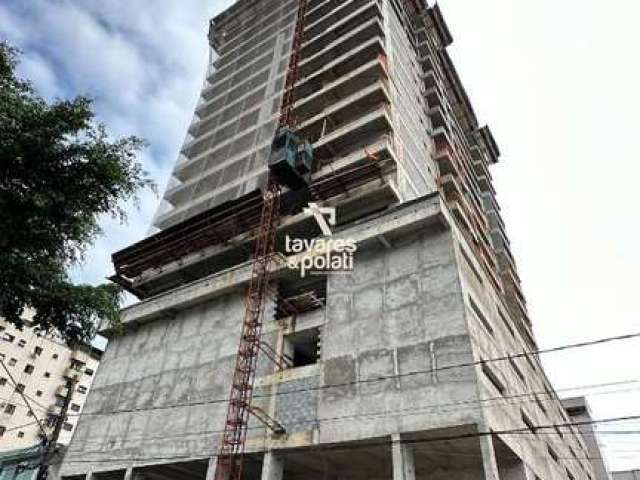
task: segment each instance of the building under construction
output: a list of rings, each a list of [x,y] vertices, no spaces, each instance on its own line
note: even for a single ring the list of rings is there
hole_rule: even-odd
[[[141,300],[122,312],[123,331],[113,334],[61,469],[62,478],[96,480],[256,480],[591,479],[595,477],[583,436],[570,421],[541,368],[521,286],[489,171],[500,152],[488,127],[480,125],[447,50],[453,39],[438,7],[417,0],[241,0],[210,21],[211,64],[193,120],[155,223],[158,233],[114,255],[115,280]],[[314,259],[338,254],[341,247],[353,256],[352,263],[333,270]],[[331,239],[324,249],[309,249],[314,241]],[[306,245],[306,251],[289,250],[292,241]],[[309,261],[310,272],[295,268]]]

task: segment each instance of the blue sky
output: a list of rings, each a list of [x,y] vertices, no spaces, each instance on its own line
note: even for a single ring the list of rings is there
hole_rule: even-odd
[[[636,288],[640,268],[640,210],[636,192],[640,175],[638,126],[640,71],[638,61],[640,3],[635,0],[615,0],[605,3],[594,0],[540,0],[533,2],[506,0],[440,0],[455,39],[451,52],[481,120],[490,124],[503,152],[502,163],[494,167],[495,183],[519,267],[539,343],[545,347],[640,331],[640,297]],[[189,124],[209,57],[206,38],[208,19],[233,2],[229,0],[6,0],[0,3],[0,35],[24,50],[20,72],[31,79],[48,99],[86,92],[94,98],[97,114],[114,135],[137,134],[151,143],[140,159],[163,190]],[[631,341],[543,357],[553,384],[567,394],[566,388],[616,381],[640,380],[639,341]],[[138,209],[131,207],[127,226],[104,219],[105,234],[89,253],[85,265],[73,274],[80,281],[95,283],[110,275],[110,253],[144,237],[160,199],[147,192]],[[596,419],[640,414],[639,384],[623,387],[582,390],[590,399]],[[613,469],[640,467],[640,438],[627,435],[602,436],[607,457]],[[621,424],[614,428],[640,430],[640,422]]]

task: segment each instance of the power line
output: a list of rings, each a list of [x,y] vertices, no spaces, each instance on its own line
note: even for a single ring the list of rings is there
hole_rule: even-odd
[[[29,408],[26,404],[15,403],[15,400],[11,398],[0,397],[0,400],[2,400],[23,408]],[[23,395],[30,400],[34,403],[35,403],[39,410],[46,411],[49,409],[45,407],[41,404],[32,399],[33,398],[26,394]]]
[[[38,423],[37,421],[33,421],[19,426],[12,427],[5,430],[5,433],[8,432],[21,429],[22,428],[28,427],[36,423]]]
[[[471,432],[466,434],[448,435],[419,439],[400,439],[401,443],[413,445],[444,442],[489,436],[506,435],[538,435],[537,430],[548,430],[563,427],[616,423],[616,422],[640,420],[640,415],[632,416],[616,417],[597,420],[584,421],[568,423],[550,424],[536,427],[536,431],[531,431],[528,427],[515,429],[496,430],[476,432]],[[315,446],[313,450],[328,451],[350,451],[364,449],[379,446],[386,446],[391,445],[391,441],[375,441],[373,442],[359,442],[351,446],[335,445]],[[114,459],[116,458],[90,460],[86,459],[80,460],[67,460],[63,463],[92,463],[126,461],[159,460],[167,460],[181,458],[193,458],[194,454],[185,455],[167,456],[162,457],[130,458]],[[85,451],[77,453],[85,454],[98,453],[103,453],[103,451]],[[203,455],[212,455],[212,451],[200,453]],[[75,451],[67,451],[67,453],[72,453]]]
[[[26,397],[24,393],[17,389],[18,384],[9,370],[2,359],[0,359],[0,364],[7,374],[13,384],[15,388],[14,392],[18,392],[34,417],[41,431],[46,439],[47,435],[42,425],[40,420],[34,411]]]
[[[265,394],[255,394],[253,398],[267,398],[298,393],[345,387],[361,384],[365,384],[407,377],[429,374],[461,368],[468,368],[493,362],[497,362],[555,352],[565,350],[578,348],[631,339],[640,337],[640,333],[603,338],[592,341],[564,345],[542,350],[526,352],[489,359],[442,366],[426,370],[418,370],[410,372],[387,375],[345,382],[292,389]],[[75,415],[108,415],[118,413],[133,413],[139,411],[161,410],[184,407],[228,402],[228,398],[220,398],[198,402],[194,402],[136,409],[124,409],[107,413],[83,413]]]
[[[295,426],[345,420],[361,417],[396,416],[401,414],[406,415],[415,415],[433,410],[441,410],[454,408],[458,409],[463,408],[471,408],[480,409],[483,403],[496,402],[500,402],[506,405],[517,405],[525,403],[538,403],[537,395],[543,395],[550,396],[551,394],[546,391],[538,391],[513,395],[509,397],[504,396],[481,399],[476,399],[445,403],[427,405],[402,409],[380,411],[368,413],[319,418],[302,422],[297,422]],[[168,435],[164,435],[153,437],[143,435],[139,437],[131,437],[127,440],[146,440],[190,437],[222,433],[222,430],[205,430],[195,433],[189,433]],[[589,388],[597,388],[611,384],[595,384],[593,385],[583,386],[571,388],[570,390]],[[554,403],[555,397],[539,400],[544,403]],[[522,401],[509,401],[524,397],[534,397],[534,399]],[[640,381],[634,381],[630,382],[613,382],[612,384],[633,383],[637,383]],[[249,430],[262,430],[263,427],[250,427]],[[595,393],[594,395],[601,394],[616,393],[615,391]],[[575,436],[576,432],[571,429],[571,432],[564,432]],[[496,409],[504,405],[496,405]],[[580,432],[581,435],[586,436],[586,433]],[[596,436],[595,432],[592,436]]]

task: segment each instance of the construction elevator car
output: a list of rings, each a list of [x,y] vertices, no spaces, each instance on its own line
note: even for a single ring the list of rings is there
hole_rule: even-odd
[[[269,161],[269,169],[275,176],[280,184],[294,191],[299,190],[305,187],[309,184],[313,161],[313,151],[312,146],[295,132],[288,127],[281,127],[277,132],[273,141]]]

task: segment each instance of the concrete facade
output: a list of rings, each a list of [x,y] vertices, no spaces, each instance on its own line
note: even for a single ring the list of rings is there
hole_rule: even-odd
[[[446,49],[452,39],[437,6],[413,12],[416,2],[391,0],[309,0],[295,109],[300,133],[313,144],[318,164],[312,179],[323,180],[349,166],[379,162],[380,175],[353,189],[346,188],[320,203],[338,208],[338,224],[331,237],[357,243],[353,273],[304,277],[276,260],[272,279],[279,298],[267,300],[263,340],[273,351],[292,357],[293,367],[280,370],[264,356],[260,358],[253,404],[277,419],[287,430],[278,436],[254,420],[248,433],[245,479],[291,480],[538,479],[595,480],[585,441],[562,407],[538,361],[529,317],[488,169],[500,155],[489,129],[480,127]],[[222,430],[251,269],[251,231],[223,244],[212,245],[187,258],[171,259],[131,280],[147,296],[121,313],[125,334],[112,336],[84,414],[62,464],[63,478],[129,479],[212,478]],[[165,200],[172,208],[156,217],[155,226],[162,229],[260,185],[277,118],[297,1],[242,0],[213,20],[209,38],[218,56],[203,91],[202,99]],[[320,236],[312,218],[295,211],[282,220],[279,233],[311,239]],[[284,314],[282,301],[302,298],[316,299],[295,315]]]
[[[573,422],[578,424],[578,429],[583,435],[594,469],[597,480],[611,480],[612,477],[607,466],[603,451],[599,442],[596,431],[592,423],[593,419],[589,405],[585,397],[574,397],[570,398],[562,399],[562,404]]]
[[[70,441],[79,416],[82,412],[99,365],[99,352],[88,350],[71,350],[60,340],[52,336],[40,335],[28,326],[22,331],[0,318],[0,357],[28,398],[33,398],[32,405],[38,418],[44,422],[47,433],[51,433],[54,420],[59,413],[66,392],[65,383],[72,377],[78,380],[70,405],[69,414],[59,438],[59,444],[67,445]],[[5,371],[0,368],[0,452],[31,447],[41,442],[41,432],[28,408]]]

